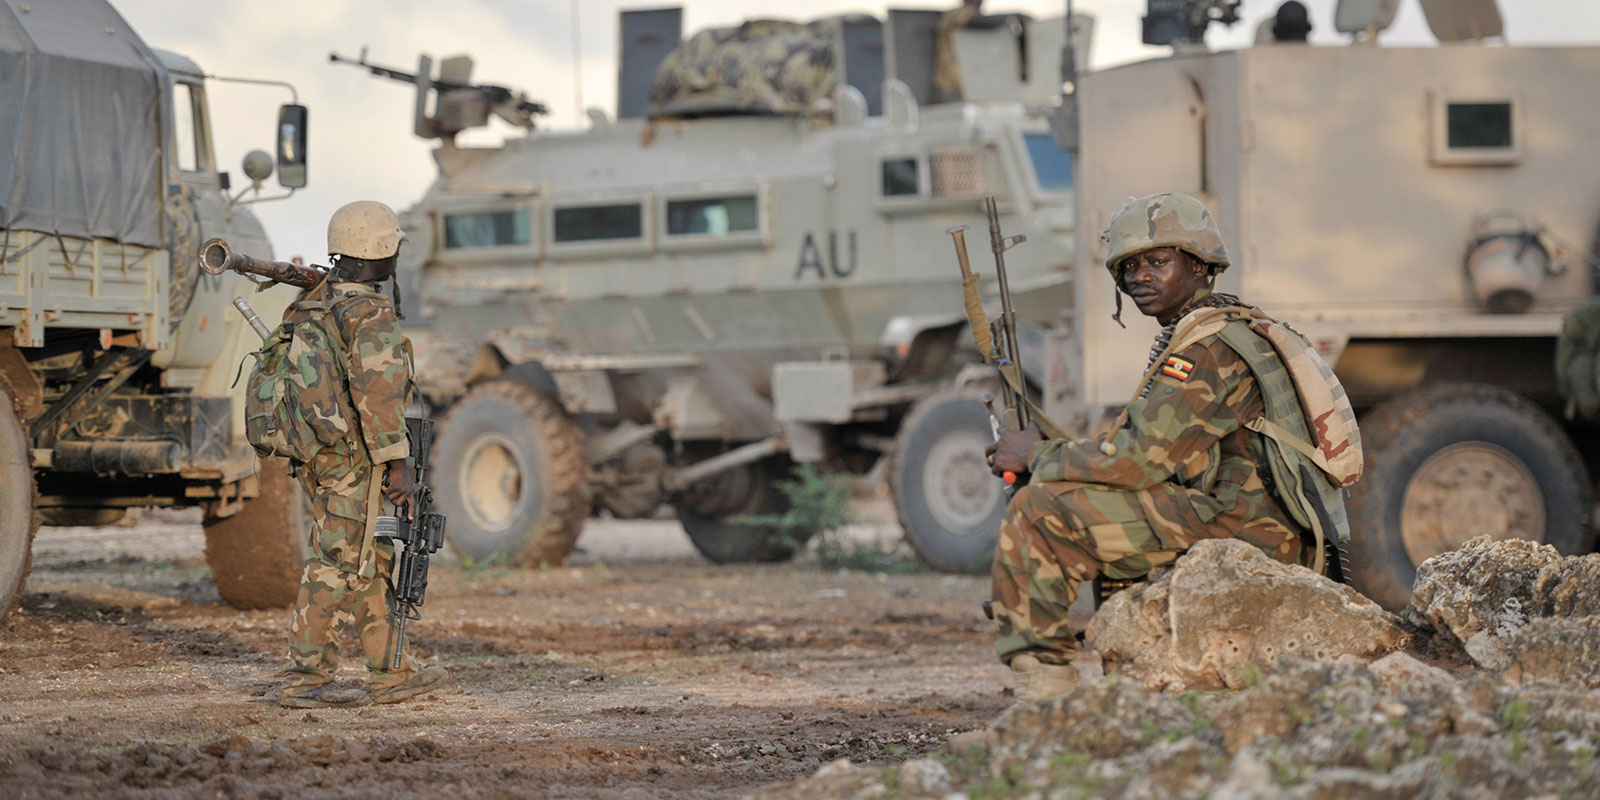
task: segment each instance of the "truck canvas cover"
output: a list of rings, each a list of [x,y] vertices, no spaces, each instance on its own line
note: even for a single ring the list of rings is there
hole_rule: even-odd
[[[103,238],[152,248],[159,245],[161,184],[159,118],[164,71],[156,57],[118,13],[104,0],[0,0],[0,230],[12,229],[85,238]]]

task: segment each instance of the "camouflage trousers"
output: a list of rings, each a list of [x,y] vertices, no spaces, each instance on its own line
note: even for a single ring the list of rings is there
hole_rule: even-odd
[[[298,474],[310,502],[313,520],[306,553],[306,563],[291,625],[289,677],[284,686],[285,693],[301,693],[334,680],[339,667],[342,631],[353,623],[365,655],[371,688],[378,690],[405,682],[418,671],[409,656],[403,656],[400,669],[389,669],[396,644],[391,623],[392,604],[387,578],[393,563],[393,546],[367,540],[367,506],[376,470],[362,449],[342,443],[319,452]]]
[[[1299,560],[1301,545],[1298,536],[1275,526],[1262,531],[1244,530],[1220,518],[1205,526],[1194,514],[1189,496],[1200,493],[1166,482],[1142,491],[1123,491],[1074,481],[1025,485],[1013,496],[1003,520],[993,569],[993,608],[998,629],[997,654],[1005,664],[1016,654],[1029,651],[1043,663],[1069,664],[1077,651],[1077,641],[1067,616],[1082,583],[1102,575],[1116,580],[1143,576],[1156,566],[1172,562],[1196,541],[1206,538],[1238,538],[1256,545],[1273,557],[1293,564]]]

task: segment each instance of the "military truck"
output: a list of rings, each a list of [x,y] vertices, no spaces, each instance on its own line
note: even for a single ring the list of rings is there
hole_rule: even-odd
[[[984,223],[983,196],[997,193],[1006,232],[1029,238],[1008,260],[1033,384],[1065,370],[1042,347],[1072,301],[1068,278],[1075,215],[1068,154],[1055,146],[1044,114],[1055,102],[1065,21],[1010,18],[1004,27],[956,31],[954,42],[968,92],[961,102],[931,103],[939,12],[891,11],[885,21],[859,15],[802,24],[765,21],[681,39],[679,8],[622,13],[618,119],[593,110],[586,131],[535,131],[525,100],[502,88],[470,85],[471,59],[421,60],[415,73],[359,63],[417,86],[415,133],[437,140],[438,180],[402,218],[413,246],[402,250],[401,280],[423,305],[410,319],[420,390],[443,418],[435,452],[437,496],[454,550],[473,560],[560,563],[591,513],[636,519],[670,505],[698,550],[716,563],[784,559],[802,543],[788,532],[749,523],[748,515],[782,511],[786,499],[774,486],[797,463],[813,463],[888,482],[908,541],[925,562],[945,570],[986,570],[1005,497],[984,463],[992,429],[978,395],[997,386],[964,328],[960,281],[946,228]],[[486,123],[491,114],[526,126],[528,132],[494,147],[460,147],[455,134]],[[741,72],[754,83],[740,84],[741,44],[782,58]],[[1090,19],[1080,17],[1078,51],[1086,53]]]
[[[1065,136],[1076,147],[1079,249],[1071,349],[1080,364],[1072,399],[1098,421],[1122,405],[1144,366],[1154,323],[1140,320],[1122,332],[1110,319],[1114,295],[1104,272],[1105,247],[1095,236],[1128,197],[1176,189],[1203,198],[1219,220],[1234,264],[1219,284],[1305,331],[1338,374],[1359,412],[1368,470],[1349,498],[1356,587],[1391,609],[1405,604],[1419,563],[1480,534],[1545,542],[1568,554],[1593,546],[1591,462],[1599,450],[1593,420],[1567,419],[1554,365],[1565,314],[1596,298],[1598,266],[1590,244],[1600,218],[1600,165],[1590,156],[1600,134],[1600,110],[1580,98],[1600,68],[1600,47],[1487,46],[1480,40],[1502,36],[1502,20],[1494,2],[1421,3],[1438,47],[1389,47],[1380,41],[1398,3],[1340,1],[1335,23],[1354,40],[1349,46],[1268,45],[1204,53],[1153,0],[1146,30],[1173,30],[1176,55],[1086,74],[1076,85],[1077,126]]]
[[[29,4],[8,0],[0,6],[0,124],[7,145],[0,154],[0,335],[0,436],[0,617],[21,598],[37,525],[111,524],[133,506],[204,507],[208,556],[221,596],[240,608],[286,605],[294,599],[305,527],[295,488],[281,467],[259,469],[252,449],[234,436],[243,430],[228,391],[235,367],[251,346],[249,329],[229,311],[229,300],[245,288],[235,276],[201,276],[195,252],[205,238],[219,234],[251,252],[271,252],[261,225],[246,205],[259,198],[275,159],[258,150],[245,157],[244,171],[253,183],[230,196],[229,174],[218,171],[207,107],[207,75],[184,56],[150,49],[104,0],[66,0]],[[292,103],[279,110],[278,181],[291,189],[305,185],[306,108]],[[257,301],[263,312],[281,315],[282,303]]]

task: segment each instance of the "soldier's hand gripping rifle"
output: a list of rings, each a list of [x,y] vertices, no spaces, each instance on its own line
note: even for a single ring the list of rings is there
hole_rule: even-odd
[[[986,399],[992,419],[998,419],[1006,429],[1021,431],[1036,423],[1045,434],[1053,438],[1064,438],[1064,433],[1028,401],[1025,379],[1021,368],[1014,307],[1012,303],[1003,252],[1027,240],[1025,235],[1004,236],[999,221],[996,197],[988,194],[984,200],[988,222],[990,245],[994,258],[1000,298],[1001,312],[998,319],[990,320],[984,310],[978,287],[979,275],[971,270],[965,242],[965,224],[946,231],[952,236],[963,281],[964,304],[979,352],[987,363],[995,367],[1000,376],[1003,407],[998,416]],[[1010,485],[1025,482],[1025,478],[1008,471],[1003,478]]]
[[[408,417],[406,421],[410,442],[411,459],[414,466],[414,491],[410,508],[410,519],[387,515],[378,517],[376,537],[391,541],[397,549],[390,585],[393,608],[392,624],[397,636],[390,669],[399,669],[404,646],[407,621],[420,619],[419,607],[424,604],[427,585],[430,556],[442,547],[445,528],[445,515],[432,511],[432,494],[427,482],[434,423],[429,419]]]

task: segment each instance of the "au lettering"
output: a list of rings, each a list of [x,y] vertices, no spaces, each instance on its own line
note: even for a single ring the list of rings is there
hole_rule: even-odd
[[[858,266],[858,253],[856,232],[850,229],[845,237],[846,261],[841,263],[839,249],[840,242],[837,231],[829,231],[827,238],[827,263],[825,268],[822,250],[818,244],[817,239],[812,233],[807,232],[802,243],[795,277],[796,281],[804,280],[807,272],[814,270],[818,279],[826,279],[830,273],[837,278],[845,278],[853,275]]]

